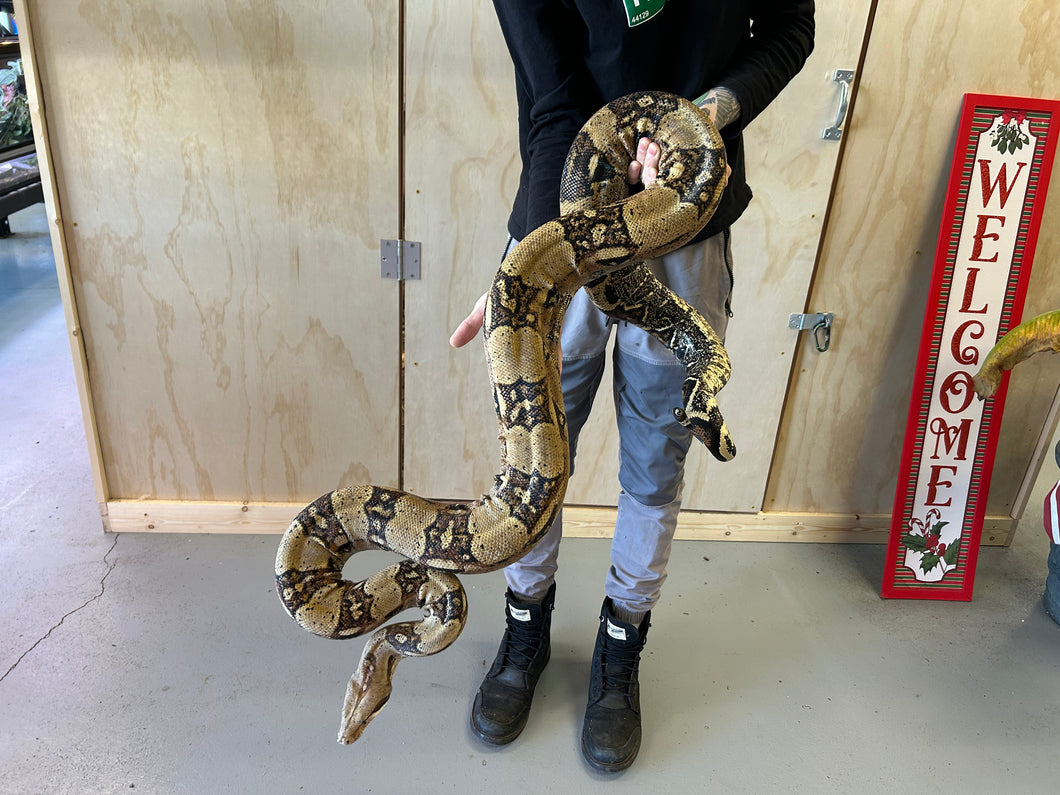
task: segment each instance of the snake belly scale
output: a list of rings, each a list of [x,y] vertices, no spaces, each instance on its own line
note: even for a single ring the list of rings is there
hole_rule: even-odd
[[[488,294],[484,325],[485,348],[500,432],[501,468],[489,493],[474,502],[443,502],[373,485],[343,488],[320,497],[295,518],[281,540],[275,566],[278,593],[288,613],[306,630],[328,638],[352,638],[373,631],[347,689],[338,740],[353,743],[390,697],[394,667],[402,657],[437,654],[457,638],[466,620],[466,596],[454,572],[479,573],[496,570],[520,558],[546,533],[562,503],[570,466],[557,345],[564,312],[574,292],[584,286],[604,312],[639,325],[669,347],[687,368],[682,403],[673,413],[720,460],[730,460],[736,453],[714,397],[729,378],[730,362],[719,338],[699,314],[655,279],[642,262],[682,246],[699,232],[715,210],[724,186],[725,152],[722,139],[706,114],[685,99],[646,91],[614,100],[593,116],[577,136],[566,162],[561,190],[561,217],[532,231],[502,262]],[[658,177],[651,187],[631,195],[625,174],[643,135],[659,142],[662,152]],[[355,553],[371,549],[391,550],[406,559],[355,583],[342,578],[343,565]],[[422,609],[423,619],[384,625],[393,616],[414,606]]]

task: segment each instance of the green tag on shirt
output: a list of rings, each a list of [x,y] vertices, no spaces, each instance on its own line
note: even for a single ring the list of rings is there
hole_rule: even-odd
[[[659,13],[665,5],[666,0],[623,0],[624,2],[629,27],[633,27],[647,21]]]

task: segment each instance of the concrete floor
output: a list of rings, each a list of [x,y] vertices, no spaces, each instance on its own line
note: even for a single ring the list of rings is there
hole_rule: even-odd
[[[608,543],[575,539],[565,543],[554,624],[554,649],[527,730],[515,744],[499,749],[483,746],[468,731],[468,709],[501,632],[503,581],[499,574],[463,578],[471,603],[470,622],[458,643],[437,657],[401,663],[392,700],[355,746],[334,742],[345,685],[363,643],[315,639],[287,619],[274,593],[272,572],[277,536],[106,535],[101,531],[43,210],[39,205],[10,218],[16,236],[0,242],[0,562],[7,588],[0,610],[0,793],[348,793],[605,791],[612,792],[1056,792],[1060,693],[1060,629],[1041,608],[1048,547],[1037,506],[1056,469],[1049,461],[1012,548],[983,550],[971,603],[881,601],[882,546],[678,542],[642,667],[645,739],[638,762],[622,775],[602,776],[582,763],[578,742]],[[354,558],[366,570],[380,557]]]

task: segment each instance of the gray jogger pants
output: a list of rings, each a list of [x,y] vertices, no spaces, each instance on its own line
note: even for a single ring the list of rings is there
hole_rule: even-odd
[[[583,289],[572,299],[561,335],[563,358],[562,381],[573,472],[578,436],[586,420],[603,374],[607,344],[613,327],[616,333],[613,357],[613,390],[620,441],[620,491],[610,565],[605,582],[605,592],[617,605],[633,612],[646,612],[656,604],[664,581],[679,510],[685,458],[693,435],[673,419],[672,409],[680,405],[685,370],[667,348],[634,325],[614,321],[595,307]],[[722,339],[728,322],[732,274],[729,235],[727,231],[648,263],[661,280],[700,311]],[[541,598],[554,581],[562,532],[562,511],[547,534],[531,552],[504,570],[511,591],[529,598]]]

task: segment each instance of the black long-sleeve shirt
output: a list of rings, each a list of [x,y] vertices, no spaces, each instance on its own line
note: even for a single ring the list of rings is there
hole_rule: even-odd
[[[667,0],[662,11],[643,23],[629,27],[623,0],[493,0],[515,69],[522,173],[508,228],[517,240],[559,215],[559,182],[567,151],[578,130],[595,111],[614,98],[639,90],[660,90],[693,99],[718,86],[732,90],[740,104],[740,118],[722,130],[732,174],[716,213],[697,240],[729,227],[747,207],[752,195],[745,178],[742,131],[797,73],[814,47],[814,0]]]

